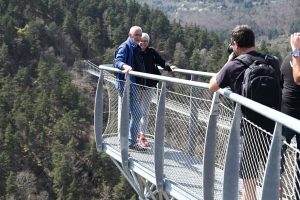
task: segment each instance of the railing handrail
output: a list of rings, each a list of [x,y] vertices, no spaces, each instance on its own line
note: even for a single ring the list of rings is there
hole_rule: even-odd
[[[260,114],[293,130],[299,133],[300,129],[300,125],[299,120],[296,119],[281,112],[263,105],[247,98],[237,94],[227,89],[219,89],[217,92],[242,105]],[[168,82],[177,83],[190,86],[197,87],[208,89],[209,84],[205,83],[187,80],[176,78],[157,75],[150,74],[139,72],[133,71],[129,71],[129,75],[152,79],[160,81],[164,81]],[[117,73],[125,74],[124,71],[114,68],[113,68],[111,64],[105,64],[98,66],[98,70],[105,70]]]
[[[184,74],[199,76],[210,77],[214,76],[217,73],[206,72],[191,70],[184,69],[178,68],[177,68],[172,71]],[[97,70],[99,70],[98,66],[93,64],[93,63],[87,60],[83,61],[86,62],[90,65],[88,66],[93,65],[93,67]],[[112,67],[113,67],[113,64],[102,64],[103,66]],[[162,70],[165,69],[160,66],[158,66],[159,70]]]

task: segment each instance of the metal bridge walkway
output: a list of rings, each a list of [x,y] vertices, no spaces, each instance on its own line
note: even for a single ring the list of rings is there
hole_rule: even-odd
[[[238,177],[239,159],[241,152],[241,142],[239,125],[241,118],[245,125],[245,129],[253,131],[258,135],[270,134],[243,118],[239,110],[240,105],[252,105],[251,101],[225,90],[213,94],[208,91],[206,83],[185,80],[161,76],[151,76],[151,78],[159,80],[163,83],[155,90],[153,95],[145,98],[150,102],[149,120],[146,136],[151,145],[146,153],[130,152],[127,145],[129,116],[129,103],[128,99],[130,83],[124,83],[128,86],[127,95],[125,88],[123,100],[119,99],[115,86],[115,73],[121,72],[108,65],[97,66],[86,60],[87,67],[86,72],[99,77],[95,102],[95,138],[98,151],[103,151],[109,155],[137,193],[140,199],[241,199],[241,190],[244,182]],[[279,172],[280,166],[271,162],[272,159],[280,160],[281,136],[281,123],[293,129],[300,130],[299,121],[276,111],[270,111],[262,106],[254,103],[253,107],[262,112],[267,112],[277,124],[272,139],[272,145],[263,139],[262,145],[271,146],[267,163],[260,163],[259,177],[256,186],[256,196],[260,199],[278,199],[279,192]],[[282,177],[284,199],[294,199],[295,163],[296,149],[290,145],[287,145],[285,171]],[[185,70],[176,70],[180,73],[186,73],[197,75],[211,76],[211,73],[202,73]],[[147,74],[132,72],[129,74],[149,78]],[[118,137],[118,123],[121,123],[121,138]],[[272,183],[268,183],[269,177],[272,177]]]

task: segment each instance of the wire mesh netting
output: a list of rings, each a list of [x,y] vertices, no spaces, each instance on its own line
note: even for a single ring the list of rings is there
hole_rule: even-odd
[[[164,169],[165,177],[178,184],[178,186],[189,191],[199,197],[203,197],[203,160],[206,132],[213,95],[207,88],[202,88],[194,87],[173,83],[167,83],[165,115],[165,132],[157,134],[164,134]],[[260,197],[267,157],[272,138],[272,131],[267,131],[249,121],[243,117],[241,125],[240,166],[239,197],[240,199],[243,186],[251,199],[255,199]],[[157,109],[157,105],[161,89],[153,88],[148,88],[144,86],[138,86],[130,90],[130,95],[135,96],[135,104],[131,98],[129,106],[132,112],[139,113],[136,116],[128,115],[129,120],[134,117],[140,121],[134,125],[134,137],[139,133],[143,133],[150,144],[146,153],[130,152],[130,156],[141,163],[145,167],[154,172],[154,158],[153,153],[155,124]],[[228,143],[234,112],[235,103],[224,96],[220,96],[220,103],[218,107],[217,128],[216,134],[215,177],[215,199],[222,199],[222,189],[224,168]],[[114,74],[105,72],[105,87],[107,90],[108,103],[104,108],[104,113],[109,113],[105,118],[103,135],[104,141],[119,151],[118,124],[119,124],[121,108],[121,95],[117,91],[115,85],[115,78]],[[281,175],[282,191],[284,199],[297,199],[296,194],[299,193],[299,177],[298,173],[299,169],[296,146],[292,146],[296,141],[293,139],[291,143],[283,146],[282,153],[285,156],[281,163],[282,172]]]

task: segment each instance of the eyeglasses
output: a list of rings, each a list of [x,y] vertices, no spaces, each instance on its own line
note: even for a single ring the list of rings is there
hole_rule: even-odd
[[[141,40],[141,42],[146,43],[148,43],[148,40]]]

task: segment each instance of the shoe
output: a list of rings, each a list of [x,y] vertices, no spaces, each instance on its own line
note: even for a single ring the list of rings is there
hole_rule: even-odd
[[[129,145],[129,150],[140,152],[145,152],[149,149],[146,148],[143,148],[143,147],[136,143],[134,144]]]
[[[148,147],[149,145],[149,143],[145,137],[144,134],[138,133],[137,136],[137,140],[140,145],[144,147]]]

